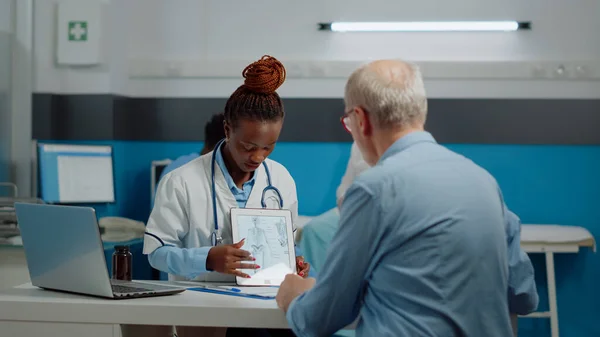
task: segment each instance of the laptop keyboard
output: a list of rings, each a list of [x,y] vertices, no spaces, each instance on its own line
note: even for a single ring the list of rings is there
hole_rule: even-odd
[[[152,292],[153,290],[154,289],[139,288],[135,287],[118,285],[112,284],[112,289],[114,293],[133,293],[148,292]]]

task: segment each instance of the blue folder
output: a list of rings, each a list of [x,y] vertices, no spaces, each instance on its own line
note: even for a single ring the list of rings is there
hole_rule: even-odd
[[[268,296],[252,294],[246,294],[246,293],[230,291],[225,289],[221,290],[212,288],[197,287],[195,288],[188,288],[187,290],[203,292],[210,293],[226,295],[233,296],[241,297],[258,299],[265,300],[270,300],[275,299],[275,296]]]

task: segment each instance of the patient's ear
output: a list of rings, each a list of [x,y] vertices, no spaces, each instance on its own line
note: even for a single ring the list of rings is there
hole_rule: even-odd
[[[370,135],[372,131],[372,124],[370,120],[370,116],[368,112],[360,106],[355,108],[357,121],[357,127],[361,134],[366,135]]]

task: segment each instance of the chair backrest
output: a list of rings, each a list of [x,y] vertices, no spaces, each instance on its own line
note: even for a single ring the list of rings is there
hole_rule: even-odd
[[[151,166],[151,200],[154,200],[156,189],[162,173],[165,168],[173,161],[169,159],[166,159],[162,160],[152,161]]]

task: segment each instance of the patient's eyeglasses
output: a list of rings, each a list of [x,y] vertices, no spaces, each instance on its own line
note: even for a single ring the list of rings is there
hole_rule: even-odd
[[[351,109],[353,110],[345,111],[343,116],[340,119],[341,122],[345,130],[349,133],[351,133],[350,120],[349,115],[355,110]]]

